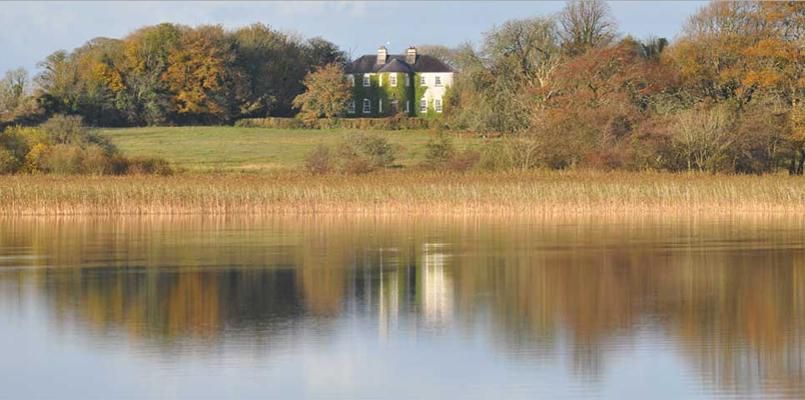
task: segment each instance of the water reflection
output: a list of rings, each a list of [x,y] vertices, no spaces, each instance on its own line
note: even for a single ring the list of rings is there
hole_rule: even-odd
[[[525,221],[454,219],[420,221],[368,218],[319,218],[231,219],[37,219],[0,221],[0,307],[14,324],[8,310],[28,308],[45,316],[56,332],[72,330],[98,341],[124,340],[145,351],[156,349],[164,356],[192,349],[194,356],[217,352],[234,343],[283,350],[287,356],[333,341],[351,320],[382,342],[421,335],[454,340],[462,346],[483,341],[509,365],[550,366],[598,395],[633,354],[672,353],[683,361],[675,373],[701,396],[805,397],[805,240],[802,219],[719,221],[700,220],[570,221]],[[668,377],[644,377],[659,387]]]

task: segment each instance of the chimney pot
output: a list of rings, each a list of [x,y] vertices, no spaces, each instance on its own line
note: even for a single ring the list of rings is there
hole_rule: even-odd
[[[388,57],[388,53],[386,47],[380,47],[377,52],[377,63],[378,65],[382,65],[386,63]]]
[[[407,49],[406,54],[406,63],[410,64],[414,64],[416,61],[417,55],[417,51],[415,47],[412,46]]]

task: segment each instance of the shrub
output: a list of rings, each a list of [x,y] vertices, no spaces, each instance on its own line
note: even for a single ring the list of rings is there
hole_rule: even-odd
[[[81,172],[96,175],[104,175],[113,173],[113,169],[112,158],[104,149],[97,145],[91,145],[86,147],[83,151],[81,162]]]
[[[82,172],[82,150],[78,145],[64,144],[58,144],[51,147],[44,157],[43,163],[44,169],[48,172],[59,174],[77,174]]]
[[[452,140],[449,136],[440,133],[436,138],[432,138],[426,145],[425,159],[422,164],[423,167],[430,169],[440,169],[460,172],[464,172],[474,167],[479,161],[481,157],[480,153],[476,151],[468,149],[461,151],[456,150]]]
[[[128,174],[141,175],[160,175],[165,176],[172,175],[174,171],[166,160],[158,158],[151,158],[138,157],[129,159],[128,158],[126,171]]]
[[[0,148],[0,174],[6,174],[13,173],[17,171],[19,167],[19,161],[12,152],[4,148]]]
[[[481,169],[489,171],[495,171],[508,170],[514,167],[510,152],[505,143],[500,140],[494,140],[489,142],[488,142],[481,148],[478,165]]]
[[[480,160],[481,154],[477,151],[469,149],[465,149],[465,150],[457,152],[450,158],[447,164],[447,169],[458,172],[465,172],[476,166]]]
[[[386,168],[391,166],[396,159],[399,147],[390,143],[386,138],[377,135],[360,133],[346,136],[339,148],[339,155],[343,161],[342,166],[345,172],[352,173],[363,173],[370,172],[378,168]]]
[[[50,149],[48,145],[43,143],[38,143],[32,147],[30,151],[25,155],[23,165],[23,171],[30,173],[40,172],[46,170],[46,161],[47,155]]]
[[[105,138],[97,134],[84,125],[80,116],[73,116],[55,115],[39,126],[44,133],[51,144],[69,144],[83,146],[94,144],[100,146],[110,153],[116,152],[114,146]]]
[[[455,156],[456,152],[452,139],[448,136],[440,132],[435,138],[431,138],[425,146],[425,158],[422,164],[423,167],[431,169],[435,169],[442,168]]]
[[[305,127],[302,121],[295,118],[281,118],[271,117],[269,118],[257,118],[241,119],[235,122],[235,126],[240,127],[266,128],[287,129],[300,129]]]
[[[330,147],[320,144],[305,158],[305,167],[307,171],[313,174],[325,174],[332,171],[334,162],[332,153]]]

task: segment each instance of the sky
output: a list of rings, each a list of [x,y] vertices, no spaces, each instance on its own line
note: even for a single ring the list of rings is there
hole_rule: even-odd
[[[239,2],[234,1],[222,2],[0,2],[0,73],[19,66],[35,72],[37,63],[56,50],[71,50],[96,37],[121,38],[141,26],[169,22],[191,25],[220,24],[227,28],[234,28],[257,22],[266,24],[277,30],[299,34],[305,37],[320,36],[335,43],[353,57],[375,52],[380,45],[386,45],[391,53],[401,53],[408,45],[425,44],[440,44],[452,46],[468,41],[478,44],[483,33],[510,19],[550,15],[562,9],[564,2],[447,1],[443,2],[419,1],[391,2],[381,1],[359,2],[355,1]],[[650,35],[674,39],[687,17],[706,3],[694,1],[613,1],[610,5],[622,33],[645,39]]]

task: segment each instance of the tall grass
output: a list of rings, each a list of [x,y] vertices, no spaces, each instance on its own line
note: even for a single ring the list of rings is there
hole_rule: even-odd
[[[706,213],[710,214],[763,213],[805,213],[805,179],[785,176],[741,176],[640,173],[549,172],[446,174],[434,172],[390,171],[360,176],[331,175],[313,176],[297,173],[204,175],[95,177],[43,176],[0,176],[0,215],[7,215],[226,214],[301,214],[324,213],[380,214],[556,214]]]

